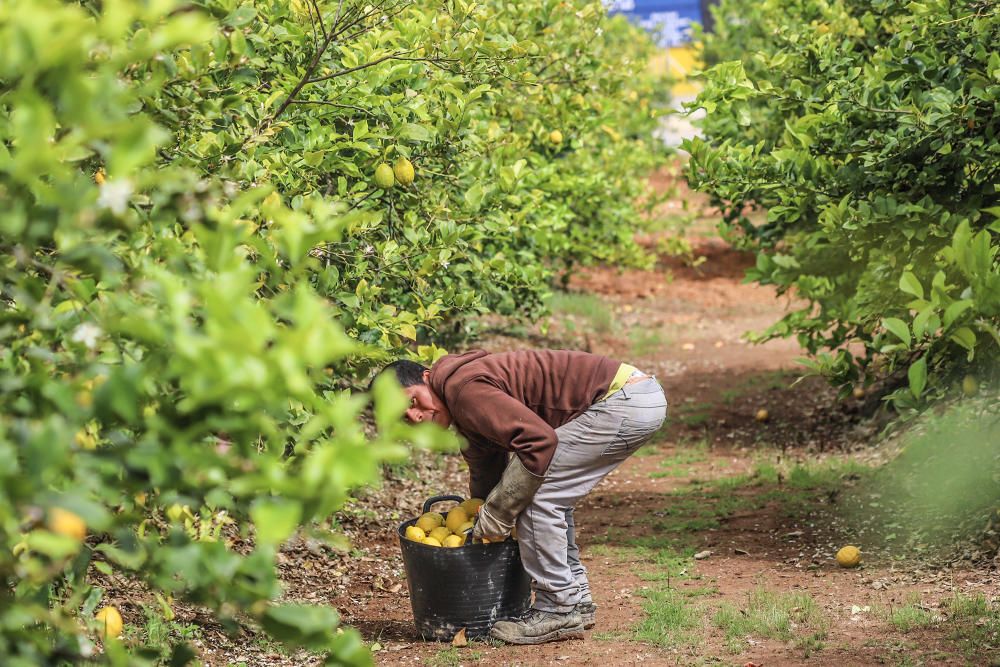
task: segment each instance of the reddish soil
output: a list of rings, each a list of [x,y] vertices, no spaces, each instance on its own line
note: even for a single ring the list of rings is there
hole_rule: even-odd
[[[597,627],[584,638],[534,647],[509,647],[476,640],[463,649],[420,640],[415,633],[394,526],[417,512],[421,499],[439,492],[461,492],[466,485],[461,459],[454,455],[418,455],[415,466],[387,478],[384,487],[361,498],[343,513],[340,520],[355,549],[347,555],[306,540],[291,541],[281,553],[281,571],[289,599],[333,604],[374,646],[377,665],[698,665],[934,665],[1000,664],[997,646],[963,646],[939,620],[947,615],[945,601],[957,592],[1000,600],[998,577],[988,566],[943,569],[923,568],[873,551],[859,569],[840,569],[832,557],[850,535],[850,528],[825,519],[838,514],[838,493],[850,493],[850,476],[840,486],[798,494],[785,484],[781,472],[794,462],[873,463],[888,455],[875,445],[876,426],[861,419],[859,401],[838,399],[836,393],[817,378],[795,384],[801,351],[791,339],[751,345],[743,338],[746,331],[760,331],[780,318],[792,304],[769,288],[740,282],[753,258],[718,241],[692,235],[694,254],[706,259],[697,267],[665,257],[650,271],[592,268],[572,278],[571,291],[595,295],[612,314],[612,325],[603,334],[588,327],[585,317],[555,315],[544,336],[540,327],[518,337],[490,335],[475,344],[493,350],[546,345],[583,348],[630,361],[662,379],[671,404],[670,422],[654,443],[607,478],[578,508],[579,539],[599,607]],[[760,588],[777,593],[803,593],[810,597],[827,627],[818,647],[748,635],[730,642],[712,619],[725,604],[745,609],[750,592]],[[669,588],[688,599],[695,619],[684,640],[652,643],[635,635],[647,615],[645,594]],[[303,654],[287,656],[250,636],[236,642],[207,627],[199,648],[208,664],[314,664],[318,658]],[[905,632],[888,620],[887,611],[912,603],[936,620]],[[729,492],[713,493],[711,481],[749,475],[763,463],[779,471],[777,479],[731,485]],[[659,548],[681,554],[685,570],[668,581],[655,579],[666,570],[651,559]],[[712,519],[682,530],[671,513],[687,501],[692,516]],[[627,548],[629,540],[652,544],[650,549]],[[764,422],[754,417],[762,407],[770,413]],[[691,553],[707,551],[707,557],[693,561]]]

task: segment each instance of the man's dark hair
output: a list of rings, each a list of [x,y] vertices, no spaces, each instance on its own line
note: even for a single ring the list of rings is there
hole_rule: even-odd
[[[408,360],[398,360],[387,365],[374,377],[369,385],[369,391],[370,391],[376,379],[384,373],[389,372],[393,373],[401,386],[405,388],[411,386],[424,384],[423,376],[423,372],[429,370],[419,363]]]

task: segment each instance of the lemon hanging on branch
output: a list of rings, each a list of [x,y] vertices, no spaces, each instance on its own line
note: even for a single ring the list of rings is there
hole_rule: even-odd
[[[563,133],[559,130],[552,130],[548,136],[550,142],[555,145],[560,145],[563,141]]]
[[[50,510],[48,514],[46,525],[51,532],[68,537],[81,542],[85,539],[87,532],[86,525],[82,518],[70,511],[56,507]]]
[[[407,186],[414,182],[415,176],[415,171],[411,162],[407,158],[400,157],[394,164],[392,169],[396,182],[403,186]]]
[[[393,170],[387,163],[381,163],[376,167],[374,177],[377,186],[385,190],[392,188],[395,183],[395,178]]]

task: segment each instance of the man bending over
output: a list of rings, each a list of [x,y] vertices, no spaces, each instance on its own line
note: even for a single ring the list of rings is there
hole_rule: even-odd
[[[513,644],[537,644],[581,634],[594,625],[596,608],[575,539],[574,506],[659,429],[666,416],[667,401],[657,380],[626,364],[596,355],[576,351],[530,350],[492,354],[478,350],[442,358],[429,369],[411,361],[396,361],[384,369],[393,372],[411,401],[405,416],[410,423],[430,421],[447,428],[452,425],[469,441],[463,455],[470,469],[470,496],[485,499],[472,533],[475,538],[505,539],[516,525],[521,559],[533,582],[535,600],[532,609],[520,619],[496,622],[490,636]]]

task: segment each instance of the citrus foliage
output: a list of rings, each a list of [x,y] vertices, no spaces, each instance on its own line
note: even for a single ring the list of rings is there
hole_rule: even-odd
[[[994,2],[800,0],[796,2],[724,0],[717,9],[716,34],[706,36],[706,60],[717,64],[705,73],[706,87],[696,103],[707,110],[704,139],[690,141],[689,180],[723,206],[727,230],[760,253],[748,277],[809,301],[770,328],[763,337],[795,335],[816,357],[809,365],[840,383],[856,382],[879,357],[907,376],[908,386],[893,394],[898,407],[916,407],[925,399],[943,394],[949,380],[972,370],[982,375],[1000,356],[1000,194],[1000,127],[997,122],[1000,105],[1000,11]],[[747,219],[748,206],[767,209],[766,223],[754,225]],[[851,342],[863,342],[864,352],[855,355],[845,347]]]
[[[555,265],[600,260],[643,261],[630,239],[640,171],[652,164],[653,80],[642,72],[650,42],[622,20],[606,20],[598,2],[517,3],[180,0],[14,0],[0,4],[0,465],[0,662],[9,666],[77,662],[95,653],[94,638],[107,634],[103,657],[119,665],[144,659],[110,633],[94,571],[139,580],[167,611],[172,597],[205,606],[228,628],[251,622],[287,644],[324,652],[331,663],[365,663],[369,659],[357,633],[338,631],[336,613],[327,607],[272,603],[281,593],[274,569],[276,550],[298,527],[330,516],[354,488],[378,480],[381,462],[406,456],[399,443],[439,444],[444,436],[402,426],[400,394],[383,383],[374,390],[375,435],[365,433],[360,415],[369,401],[344,389],[373,365],[446,322],[487,309],[532,315]],[[248,540],[230,544],[233,523]],[[429,345],[418,351],[426,360],[441,352]],[[173,662],[189,657],[179,645]]]

